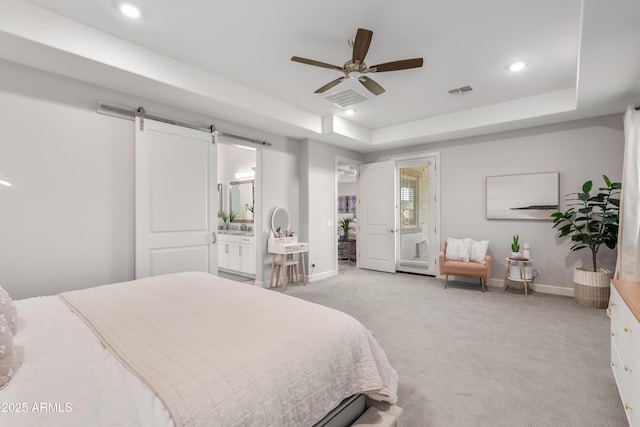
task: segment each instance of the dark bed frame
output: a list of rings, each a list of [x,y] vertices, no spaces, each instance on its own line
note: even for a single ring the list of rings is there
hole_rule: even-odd
[[[321,420],[311,427],[347,427],[352,425],[365,411],[365,396],[361,394],[345,398],[337,407],[332,410]]]

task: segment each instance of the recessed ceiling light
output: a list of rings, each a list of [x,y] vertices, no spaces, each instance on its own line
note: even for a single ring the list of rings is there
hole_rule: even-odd
[[[348,109],[344,111],[347,116],[351,116],[355,114],[355,111],[352,109]]]
[[[141,15],[140,9],[138,7],[131,4],[126,3],[121,5],[120,6],[120,11],[126,16],[130,18],[135,19],[139,18]]]
[[[0,185],[4,185],[5,186],[10,187],[13,185],[8,181],[4,180],[0,180]]]
[[[524,69],[526,65],[527,64],[523,61],[517,61],[519,62],[512,63],[509,68],[512,71],[520,71]]]

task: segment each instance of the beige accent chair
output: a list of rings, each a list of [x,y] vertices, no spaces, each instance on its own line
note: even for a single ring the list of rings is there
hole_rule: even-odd
[[[482,288],[482,292],[485,292],[485,281],[491,277],[491,257],[486,254],[485,264],[471,261],[467,262],[462,261],[446,260],[445,257],[447,247],[447,243],[445,240],[443,249],[439,254],[439,268],[440,274],[445,276],[445,290],[448,286],[448,276],[451,275],[456,276],[475,277],[480,278]]]

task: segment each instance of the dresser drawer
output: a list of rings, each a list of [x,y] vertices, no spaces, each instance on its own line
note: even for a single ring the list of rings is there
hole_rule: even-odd
[[[298,243],[296,244],[290,244],[286,245],[284,253],[294,253],[307,251],[308,247],[308,243]]]
[[[611,338],[616,342],[619,353],[625,362],[629,363],[633,362],[640,367],[640,324],[618,293],[614,288],[612,288],[610,305],[611,311]]]
[[[622,402],[628,421],[631,426],[638,425],[634,420],[640,416],[640,406],[638,406],[638,400],[637,393],[633,388],[629,367],[625,365],[617,349],[616,343],[612,341],[611,350],[611,366]]]

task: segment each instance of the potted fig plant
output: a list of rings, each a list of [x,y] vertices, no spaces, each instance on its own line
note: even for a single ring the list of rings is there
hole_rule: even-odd
[[[611,181],[607,176],[603,175],[605,186],[598,188],[597,194],[592,194],[593,182],[589,180],[583,184],[580,192],[568,194],[565,198],[568,208],[565,212],[559,211],[551,214],[554,223],[553,228],[558,230],[557,238],[570,237],[572,244],[570,251],[578,251],[582,249],[589,249],[591,253],[591,267],[577,267],[574,271],[574,294],[577,304],[598,308],[606,308],[609,300],[612,272],[605,268],[598,268],[597,255],[602,243],[611,249],[615,248],[618,240],[620,193],[621,183]]]

